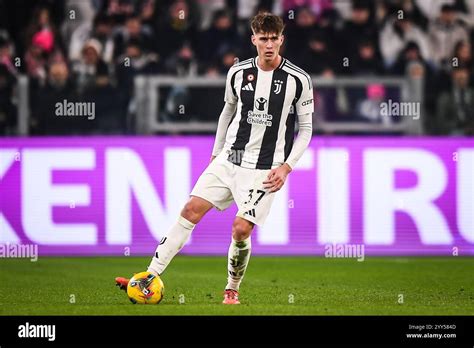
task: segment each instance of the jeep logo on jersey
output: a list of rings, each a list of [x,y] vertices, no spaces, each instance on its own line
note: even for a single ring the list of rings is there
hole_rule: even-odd
[[[274,82],[274,86],[276,88],[272,91],[276,94],[279,94],[281,92],[283,81],[279,80],[275,80]]]
[[[255,103],[255,107],[260,111],[264,111],[265,109],[265,105],[267,102],[267,100],[265,98],[261,97],[257,99]]]

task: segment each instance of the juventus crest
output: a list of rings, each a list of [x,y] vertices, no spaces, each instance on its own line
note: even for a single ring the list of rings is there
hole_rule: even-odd
[[[272,91],[276,94],[279,94],[281,92],[282,88],[283,81],[279,80],[275,80],[274,82],[274,86],[276,88]]]

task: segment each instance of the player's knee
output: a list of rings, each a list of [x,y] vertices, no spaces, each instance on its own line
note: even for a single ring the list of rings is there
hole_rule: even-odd
[[[232,235],[235,241],[241,241],[247,239],[250,235],[252,231],[253,227],[252,223],[246,220],[242,219],[235,219],[232,228]]]
[[[194,202],[190,201],[188,201],[183,208],[181,212],[181,216],[185,218],[187,220],[195,224],[196,224],[200,221],[202,217],[202,213],[201,213],[199,208]]]

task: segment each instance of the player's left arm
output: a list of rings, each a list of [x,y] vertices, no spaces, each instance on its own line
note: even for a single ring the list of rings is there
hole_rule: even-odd
[[[269,189],[270,192],[275,192],[281,189],[285,182],[287,177],[303,154],[310,142],[312,137],[312,115],[314,110],[313,97],[313,91],[312,86],[309,81],[304,81],[301,95],[296,104],[296,110],[298,117],[299,131],[290,153],[285,163],[277,168],[272,169],[269,174],[266,181],[263,182],[265,188]]]
[[[298,134],[291,151],[285,163],[279,167],[271,170],[266,181],[264,181],[264,187],[270,189],[270,192],[276,192],[282,188],[288,175],[292,170],[310,143],[312,135],[312,114],[308,113],[303,115],[298,115],[299,129]]]

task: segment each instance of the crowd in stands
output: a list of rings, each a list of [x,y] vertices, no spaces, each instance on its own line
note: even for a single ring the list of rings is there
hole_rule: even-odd
[[[133,97],[133,80],[137,74],[169,74],[177,76],[210,76],[225,75],[237,58],[243,60],[256,55],[250,41],[249,19],[261,9],[281,15],[286,24],[283,55],[312,75],[328,78],[343,76],[390,76],[421,75],[424,80],[424,108],[426,112],[424,126],[428,134],[461,134],[474,135],[474,67],[473,54],[474,24],[474,0],[187,0],[0,0],[0,134],[15,134],[18,111],[16,87],[21,73],[29,77],[30,134],[123,134],[133,132],[130,119],[136,108]],[[74,120],[54,117],[54,105],[62,100],[94,101],[98,118],[93,122],[78,118]]]

